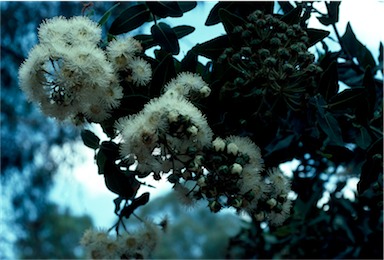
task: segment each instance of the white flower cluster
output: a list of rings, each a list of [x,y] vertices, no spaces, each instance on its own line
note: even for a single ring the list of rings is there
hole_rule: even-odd
[[[171,80],[165,87],[165,91],[167,95],[176,96],[181,96],[191,100],[209,97],[211,90],[208,86],[199,75],[188,72],[181,72],[176,78]]]
[[[202,150],[204,146],[209,145],[212,139],[212,132],[205,118],[202,114],[193,104],[182,97],[173,97],[169,95],[162,95],[161,97],[151,100],[143,109],[140,113],[121,119],[117,122],[116,127],[122,138],[121,153],[122,156],[135,156],[139,164],[138,170],[144,172],[153,172],[158,175],[161,172],[167,172],[172,168],[184,167],[184,165],[175,163],[175,158],[182,160],[183,155],[187,154],[189,150]]]
[[[30,52],[28,57],[20,67],[19,72],[20,87],[26,94],[29,100],[37,103],[44,113],[60,120],[71,119],[78,125],[86,120],[93,122],[101,122],[109,117],[111,110],[118,107],[123,96],[123,89],[120,85],[122,80],[116,70],[120,63],[116,58],[124,53],[131,56],[125,61],[125,65],[130,68],[130,73],[124,76],[131,78],[134,84],[141,85],[148,83],[151,77],[152,72],[149,64],[143,60],[135,56],[141,49],[140,43],[130,38],[111,41],[106,52],[97,46],[101,39],[101,29],[99,25],[86,17],[80,16],[67,19],[61,16],[45,20],[39,27],[38,33],[39,43]]]
[[[92,259],[148,259],[158,244],[160,236],[160,230],[153,223],[145,222],[144,227],[133,233],[126,233],[113,237],[109,236],[107,232],[103,230],[96,231],[90,229],[85,231],[80,243],[85,248],[89,258]]]

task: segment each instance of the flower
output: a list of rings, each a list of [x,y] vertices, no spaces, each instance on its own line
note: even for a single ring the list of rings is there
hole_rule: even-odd
[[[118,38],[110,42],[106,48],[106,52],[109,59],[117,70],[122,70],[126,69],[130,61],[138,54],[142,51],[142,48],[140,42],[131,37],[126,37],[124,38]]]
[[[134,57],[129,63],[127,66],[131,71],[131,78],[134,84],[141,86],[148,84],[152,77],[152,70],[150,64],[143,59],[141,58]]]
[[[91,20],[87,17],[83,16],[77,16],[67,19],[62,16],[44,20],[42,24],[38,27],[38,35],[40,43],[55,46],[59,44],[67,47],[72,46],[86,45],[89,44],[95,46],[101,39],[101,35],[102,31],[100,26],[96,23]]]
[[[185,97],[189,99],[193,99],[210,96],[209,95],[211,91],[207,84],[204,81],[198,74],[194,74],[189,72],[182,72],[175,78],[170,81],[165,87],[165,93],[172,96],[181,96]]]

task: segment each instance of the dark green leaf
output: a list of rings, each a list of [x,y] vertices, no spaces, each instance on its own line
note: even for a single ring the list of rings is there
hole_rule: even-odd
[[[124,200],[123,198],[119,196],[119,197],[113,200],[113,201],[115,205],[115,211],[114,209],[115,214],[119,214],[118,213],[120,210],[120,205],[123,200]]]
[[[290,25],[297,24],[299,23],[302,11],[302,7],[300,6],[298,6],[292,10],[281,18],[281,22],[282,21]]]
[[[109,33],[113,35],[116,35],[128,32],[137,28],[142,25],[149,20],[150,16],[150,12],[145,4],[138,4],[138,5],[132,6],[123,11],[114,21],[112,24],[110,30],[109,28]]]
[[[174,31],[178,39],[184,38],[183,37],[188,35],[195,31],[195,28],[191,26],[183,25],[181,26],[177,26],[172,28]]]
[[[366,149],[371,145],[372,139],[367,129],[363,126],[359,128],[359,132],[356,138],[356,144],[361,148],[365,150]]]
[[[350,162],[354,157],[354,152],[343,146],[338,146],[328,145],[323,152],[325,154],[329,155],[330,160],[331,160],[334,162],[342,163],[346,162]]]
[[[353,57],[356,57],[358,61],[360,66],[365,70],[367,66],[371,66],[373,69],[376,65],[375,61],[372,55],[368,49],[359,41],[357,39],[355,35],[349,22],[348,22],[345,33],[341,38],[341,42],[346,51]]]
[[[173,60],[172,55],[168,53],[161,61],[155,69],[154,68],[153,76],[150,89],[151,91],[151,95],[155,96],[159,96],[161,94],[161,90],[164,86],[167,83],[173,78],[176,76],[176,73]]]
[[[290,12],[294,9],[294,6],[288,1],[278,1],[278,3],[280,7],[283,11],[284,14],[286,14]]]
[[[220,9],[219,12],[219,16],[222,22],[227,33],[227,34],[231,34],[233,33],[233,29],[237,26],[241,26],[245,24],[245,20],[238,16],[233,14],[230,12],[224,9]]]
[[[122,217],[129,218],[132,213],[140,206],[142,206],[146,204],[149,200],[149,194],[148,192],[144,192],[140,197],[133,200],[131,204],[123,208],[121,215]]]
[[[179,7],[182,11],[184,13],[189,11],[193,9],[197,6],[197,2],[195,1],[179,1],[177,2],[179,6]]]
[[[147,1],[146,4],[152,13],[159,17],[163,18],[170,17],[180,17],[183,15],[183,11],[180,8],[177,2],[173,1],[165,2]]]
[[[320,127],[326,134],[331,142],[336,145],[343,145],[342,134],[341,129],[336,119],[331,113],[327,112],[326,111],[323,117],[319,113],[317,118]]]
[[[232,4],[233,3],[227,2],[218,2],[211,10],[205,23],[206,26],[209,26],[217,24],[221,22],[219,15],[219,10],[222,8],[226,9],[226,8]]]
[[[215,60],[221,55],[226,48],[230,47],[230,44],[229,39],[227,35],[223,35],[208,41],[201,44],[196,45],[193,49],[193,51],[197,54],[201,55],[210,59]]]
[[[120,5],[120,3],[118,3],[114,5],[107,11],[106,12],[101,18],[98,23],[101,27],[102,26],[106,23],[110,16],[112,12],[116,7]]]
[[[100,140],[94,133],[89,130],[82,130],[81,135],[84,145],[92,149],[93,149],[97,150],[95,149],[99,148],[99,144]]]
[[[379,58],[378,56],[379,63],[381,63],[382,65],[383,61],[383,46],[382,42],[380,42],[379,47]]]
[[[105,174],[105,166],[107,161],[107,157],[104,150],[99,150],[99,151],[96,156],[96,161],[98,168],[98,174]]]
[[[373,116],[374,110],[375,110],[376,96],[376,85],[374,80],[374,76],[370,67],[369,65],[366,69],[363,80],[363,85],[365,88],[367,92],[367,96],[369,108],[369,112],[368,110],[369,115],[367,115],[370,120]]]
[[[153,38],[164,50],[176,55],[179,53],[180,49],[177,36],[174,30],[167,24],[160,22],[162,23],[155,24],[151,27],[151,31]]]
[[[181,67],[180,72],[187,71],[194,73],[196,72],[196,70],[197,65],[198,61],[197,56],[191,49],[183,59],[181,62]]]
[[[140,42],[144,50],[145,50],[157,45],[153,39],[153,37],[152,35],[148,35],[140,34],[142,35],[137,35],[132,38],[134,38]]]
[[[294,139],[295,139],[295,135],[293,134],[291,134],[281,139],[280,138],[276,140],[269,145],[265,148],[268,153],[269,154],[273,153],[273,152],[285,149],[289,147]]]
[[[360,100],[365,97],[365,92],[364,88],[355,88],[351,89],[347,89],[338,94],[329,100],[328,107],[333,110],[344,110],[355,107],[357,102]]]
[[[339,1],[332,1],[328,3],[325,2],[327,9],[328,13],[327,14],[317,18],[322,24],[327,26],[328,25],[337,23],[339,19],[339,7],[341,2]]]
[[[338,93],[339,88],[338,79],[337,63],[336,62],[332,62],[328,68],[324,72],[321,78],[319,87],[319,91],[327,101]]]
[[[318,42],[322,40],[327,37],[330,33],[327,31],[319,29],[307,28],[304,30],[307,32],[309,40],[309,47],[313,46],[314,45]]]
[[[361,172],[360,180],[357,187],[358,193],[361,194],[369,188],[371,184],[378,180],[379,174],[383,172],[383,149],[382,151],[383,143],[383,137],[377,140],[368,148],[366,156],[366,160],[362,167]]]

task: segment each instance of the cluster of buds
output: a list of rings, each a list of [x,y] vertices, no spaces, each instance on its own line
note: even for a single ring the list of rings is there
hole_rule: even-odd
[[[259,148],[248,138],[244,137],[231,136],[225,139],[217,138],[213,141],[211,146],[205,149],[203,154],[197,154],[194,158],[189,161],[188,167],[183,171],[173,172],[171,181],[175,182],[175,190],[191,200],[185,199],[183,201],[206,199],[210,210],[215,213],[226,207],[232,207],[241,212],[245,212],[253,216],[257,221],[268,221],[272,224],[277,225],[281,224],[289,215],[291,205],[291,201],[287,199],[288,193],[290,189],[290,185],[287,179],[277,168],[266,172],[263,169],[263,160],[261,156]],[[189,181],[196,184],[190,189],[186,188]],[[180,184],[185,184],[184,188],[180,188]]]
[[[219,58],[219,62],[229,63],[232,67],[238,71],[240,76],[235,79],[231,83],[223,89],[236,89],[236,95],[250,96],[250,94],[270,96],[280,95],[290,108],[294,110],[298,109],[301,105],[306,93],[310,93],[314,87],[314,78],[322,71],[320,67],[314,64],[314,55],[307,51],[310,43],[307,32],[298,24],[289,25],[272,15],[266,14],[258,10],[251,14],[244,25],[235,27],[233,33],[241,36],[242,47],[238,48],[227,48]]]

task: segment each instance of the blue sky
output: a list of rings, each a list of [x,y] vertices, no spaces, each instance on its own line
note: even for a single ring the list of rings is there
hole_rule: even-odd
[[[75,155],[73,159],[74,169],[63,168],[56,177],[56,184],[51,194],[51,199],[65,206],[69,206],[75,214],[89,213],[94,219],[96,226],[103,227],[110,227],[115,220],[113,201],[117,196],[109,191],[105,186],[103,176],[97,174],[97,167],[94,161],[94,151],[86,147],[80,143],[75,146],[80,155]],[[384,42],[384,33],[380,30],[384,21],[383,17],[384,11],[384,2],[369,0],[363,2],[356,0],[343,0],[340,6],[340,20],[336,27],[343,36],[348,21],[349,21],[357,37],[372,53],[376,61],[377,60],[380,41]],[[203,26],[209,12],[216,2],[209,1],[203,4],[199,3],[197,8],[187,13],[181,18],[173,18],[164,20],[172,26],[183,25],[190,25],[196,28],[195,32],[180,41],[181,52],[178,58],[181,59],[187,52],[192,47],[197,43],[201,43],[225,33],[221,24],[209,27]],[[160,183],[156,182],[158,189],[145,188],[152,192],[152,198],[170,190],[170,186],[165,180]],[[319,23],[315,17],[311,17],[309,27],[329,30],[334,37],[334,30],[330,27],[325,27]],[[294,164],[288,164],[282,169],[288,174],[293,168]],[[326,12],[324,2],[316,3],[319,10]],[[108,140],[96,126],[95,130],[101,139]],[[338,50],[338,46],[328,41],[331,50]],[[151,23],[144,28],[144,33],[149,33]],[[356,180],[352,180],[350,188],[356,185]],[[52,151],[59,154],[62,148]],[[69,146],[63,148],[68,150]]]

